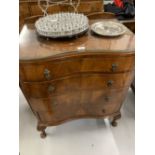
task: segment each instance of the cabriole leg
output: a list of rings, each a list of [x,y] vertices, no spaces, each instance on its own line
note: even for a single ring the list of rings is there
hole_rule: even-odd
[[[121,113],[118,113],[118,114],[114,116],[112,121],[111,124],[114,128],[115,127],[117,126],[117,122],[116,121],[121,118]]]
[[[37,126],[37,130],[40,131],[41,131],[40,137],[43,138],[47,137],[46,136],[46,131],[45,133],[46,126],[45,126],[38,124]]]

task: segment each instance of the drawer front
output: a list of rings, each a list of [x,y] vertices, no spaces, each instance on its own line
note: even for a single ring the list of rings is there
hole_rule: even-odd
[[[99,56],[92,56],[94,57],[87,56],[89,57],[75,58],[67,58],[63,60],[44,61],[36,63],[20,63],[20,80],[27,82],[38,82],[52,80],[74,74],[78,73],[89,72],[95,72],[110,73],[114,73],[125,72],[130,71],[134,69],[134,56],[115,56],[111,57]]]
[[[43,122],[50,122],[57,123],[57,122],[73,118],[82,117],[90,117],[105,116],[113,113],[118,112],[124,99],[126,95],[127,89],[125,90],[126,89],[120,91],[114,90],[116,91],[110,91],[106,92],[99,90],[89,92],[85,91],[79,92],[67,93],[63,95],[53,97],[45,99],[31,99],[30,102],[33,108],[34,109],[39,113],[40,117]]]
[[[63,94],[66,92],[80,91],[83,90],[91,91],[96,90],[109,90],[113,89],[122,88],[130,86],[131,83],[133,78],[133,72],[126,72],[128,73],[114,74],[80,74],[72,76],[54,81],[48,82],[37,82],[25,83],[21,83],[21,85],[24,90],[24,91],[29,98],[31,97],[36,98],[46,98],[50,96],[59,95],[60,93]]]

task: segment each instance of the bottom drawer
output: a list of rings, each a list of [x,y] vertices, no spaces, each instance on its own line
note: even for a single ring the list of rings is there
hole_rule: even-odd
[[[67,93],[62,95],[56,96],[50,97],[52,98],[36,99],[32,98],[30,99],[30,103],[34,111],[38,112],[39,115],[42,122],[50,122],[55,123],[59,121],[63,121],[68,119],[80,117],[87,117],[104,116],[119,111],[119,110],[127,92],[127,88],[122,90],[114,90],[107,92],[102,91],[104,90],[88,91],[83,91],[79,92]]]

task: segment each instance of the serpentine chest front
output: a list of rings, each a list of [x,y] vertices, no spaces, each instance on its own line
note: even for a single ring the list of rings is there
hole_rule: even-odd
[[[20,35],[20,87],[38,121],[37,129],[41,132],[41,137],[46,137],[45,129],[46,127],[60,124],[68,120],[80,118],[92,118],[109,117],[113,126],[116,126],[116,119],[120,118],[120,109],[132,81],[134,74],[134,34],[127,30],[126,34],[122,36],[114,38],[103,38],[94,36],[89,32],[84,36],[71,40],[46,40],[42,38],[39,38],[35,32],[33,25],[25,25]]]

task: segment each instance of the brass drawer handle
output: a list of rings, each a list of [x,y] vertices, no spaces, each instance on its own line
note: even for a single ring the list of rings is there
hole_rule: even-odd
[[[118,66],[117,64],[112,64],[112,72],[115,72]]]
[[[54,91],[55,89],[55,87],[51,85],[49,85],[48,90],[49,93]]]
[[[49,70],[47,69],[44,70],[44,75],[47,80],[51,79],[51,74]]]
[[[106,99],[104,100],[108,102],[109,100],[110,102],[111,97],[107,96],[106,95],[104,99]]]
[[[110,87],[112,86],[114,82],[112,81],[114,80],[110,80],[107,82],[107,86]]]

